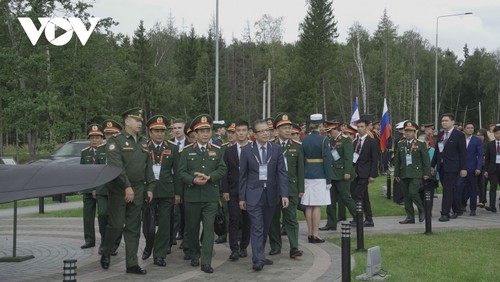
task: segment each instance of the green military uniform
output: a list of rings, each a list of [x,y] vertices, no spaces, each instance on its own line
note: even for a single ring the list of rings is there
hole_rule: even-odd
[[[198,142],[184,147],[182,153],[181,152],[178,174],[185,185],[183,195],[185,210],[186,233],[191,259],[191,265],[197,266],[199,263],[200,254],[202,267],[211,264],[214,240],[214,225],[215,217],[220,196],[220,181],[225,174],[227,170],[223,157],[223,152],[218,146],[211,144],[205,144],[201,149]],[[193,131],[211,127],[211,117],[207,115],[201,115],[194,119],[191,126]],[[205,185],[195,185],[194,182],[196,172],[205,174],[211,178]],[[200,222],[203,222],[203,238],[201,244],[201,254],[199,235]]]
[[[353,143],[347,136],[340,134],[334,139],[330,140],[331,144],[332,166],[332,186],[330,190],[331,204],[327,208],[327,220],[326,227],[335,230],[337,226],[336,207],[336,203],[339,202],[339,213],[345,211],[344,206],[347,207],[352,216],[354,217],[356,213],[356,208],[355,203],[350,194],[350,184],[356,175],[353,165]],[[340,123],[336,123],[329,129],[331,130],[338,127]],[[345,173],[351,175],[349,180],[344,180]]]
[[[101,244],[99,250],[99,254],[103,255],[102,254],[108,220],[108,183],[96,188],[96,194],[98,211],[98,215],[99,231],[101,235]],[[104,133],[117,134],[122,130],[122,125],[113,120],[107,120],[103,122]],[[106,160],[105,158],[106,152],[106,148],[104,143],[103,145],[98,147],[98,153],[104,157],[104,159],[99,159],[104,161],[98,164],[106,164]],[[117,255],[116,251],[118,248],[121,240],[121,236],[119,236],[114,243],[111,249],[111,255]]]
[[[281,146],[286,164],[288,175],[289,204],[288,208],[283,209],[281,205],[277,205],[274,213],[269,232],[269,239],[272,252],[281,251],[282,246],[280,222],[281,213],[283,213],[283,225],[289,240],[290,249],[298,249],[298,233],[299,225],[296,216],[297,207],[300,193],[304,193],[304,155],[301,143],[292,139],[284,140],[280,140],[280,138],[276,138],[275,142]],[[277,129],[281,125],[293,125],[287,114],[282,113],[277,115],[273,122],[273,127]]]
[[[424,208],[419,193],[419,187],[421,186],[424,175],[430,177],[430,161],[425,142],[416,139],[408,140],[403,137],[398,144],[394,159],[394,176],[400,178],[400,182],[405,204],[405,209],[407,216],[407,220],[414,220],[415,217],[414,212],[413,203],[416,205],[419,212],[420,221],[423,221],[424,217]],[[404,125],[404,130],[417,130],[418,126],[413,121],[407,121]],[[412,223],[404,221],[400,223]]]
[[[95,221],[97,201],[95,196],[96,188],[89,189],[82,192],[83,196],[83,223],[85,244],[81,247],[83,249],[95,246],[96,239],[95,236]],[[81,150],[81,155],[80,164],[104,164],[106,163],[104,150],[95,147],[89,146]],[[102,126],[97,124],[91,124],[87,129],[87,135],[90,139],[91,136],[103,136]]]
[[[126,131],[127,126],[124,131],[108,140],[106,146],[107,163],[122,169],[121,174],[109,184],[108,189],[109,205],[109,216],[103,253],[101,260],[101,264],[105,269],[105,258],[107,258],[109,268],[109,257],[113,243],[122,233],[125,239],[126,251],[126,262],[127,272],[145,274],[145,270],[141,269],[138,265],[137,254],[140,235],[141,210],[143,203],[144,190],[153,191],[156,182],[152,168],[152,162],[146,138],[139,135],[132,135]],[[142,122],[142,110],[138,108],[134,108],[121,114],[125,118],[133,118]],[[124,202],[125,190],[129,187],[133,188],[134,198],[132,202],[128,203]]]
[[[227,235],[229,228],[229,209],[228,204],[229,203],[224,200],[222,192],[222,188],[220,190],[220,202],[224,212],[224,215],[226,219],[225,223],[225,227],[226,233],[223,235],[218,237],[215,241],[215,243],[219,243],[218,244],[227,242]],[[234,143],[227,142],[222,144],[221,149],[224,152],[230,146],[234,145]],[[227,128],[228,132],[231,129]]]

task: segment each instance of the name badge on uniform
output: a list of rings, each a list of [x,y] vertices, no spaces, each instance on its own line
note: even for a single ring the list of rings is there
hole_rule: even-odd
[[[406,164],[407,166],[412,164],[412,155],[410,154],[406,154]]]
[[[438,144],[439,152],[443,152],[444,146],[443,142],[439,142]]]
[[[259,180],[263,180],[267,181],[267,172],[268,172],[267,168],[267,164],[260,164],[259,167]]]
[[[160,180],[159,179],[160,174],[161,166],[160,164],[155,164],[153,165],[153,169],[154,175],[156,180]]]
[[[356,163],[359,157],[359,153],[356,153],[356,151],[353,155],[353,163]]]
[[[340,156],[337,150],[335,149],[331,151],[332,156],[335,162],[336,161],[340,159]]]
[[[500,164],[500,156],[498,153],[496,156],[496,164]]]

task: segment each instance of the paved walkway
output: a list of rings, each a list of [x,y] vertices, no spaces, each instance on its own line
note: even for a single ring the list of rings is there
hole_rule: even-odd
[[[171,255],[166,257],[167,267],[163,268],[154,265],[151,258],[139,263],[149,271],[146,276],[125,274],[125,260],[123,243],[120,247],[118,256],[111,258],[111,268],[105,271],[101,269],[96,248],[83,250],[79,248],[83,241],[82,220],[78,218],[32,218],[25,215],[38,211],[38,207],[19,208],[17,252],[18,256],[33,254],[35,258],[24,262],[16,263],[0,263],[0,281],[62,281],[63,259],[77,259],[77,281],[309,281],[341,281],[341,262],[340,247],[330,243],[318,244],[307,244],[307,227],[305,222],[300,222],[300,247],[305,253],[300,259],[292,260],[287,257],[289,248],[286,235],[283,239],[282,255],[268,257],[274,260],[274,265],[265,267],[262,272],[254,272],[251,268],[251,255],[236,262],[227,261],[230,251],[228,244],[215,245],[215,252],[212,265],[216,271],[212,274],[206,274],[200,271],[199,267],[194,268],[189,265],[189,261],[184,261],[182,251],[175,246]],[[444,223],[438,221],[439,198],[436,200],[432,224],[433,232],[477,229],[500,228],[500,214],[487,212],[483,209],[478,209],[476,218],[466,215]],[[365,228],[365,235],[396,233],[424,233],[425,223],[402,225],[397,223],[402,217],[374,217],[375,228]],[[8,210],[0,210],[0,256],[12,256],[12,209]],[[46,211],[81,207],[81,202],[45,205]],[[324,237],[340,237],[340,231],[330,231],[319,234]],[[141,237],[140,253],[144,245],[144,241]],[[355,234],[355,228],[350,230]],[[356,240],[352,240],[353,247]]]

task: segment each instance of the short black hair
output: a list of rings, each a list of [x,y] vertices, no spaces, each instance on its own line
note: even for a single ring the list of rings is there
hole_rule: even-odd
[[[451,113],[445,113],[441,115],[441,118],[445,117],[449,117],[453,122],[455,120],[455,116]]]
[[[267,121],[263,119],[258,119],[254,121],[252,125],[252,128],[254,129],[257,127],[255,126],[262,123],[266,124],[266,129],[267,127]]]
[[[496,125],[493,130],[493,132],[495,132],[500,131],[500,125]]]
[[[248,130],[250,127],[250,126],[248,122],[243,120],[239,120],[238,122],[237,120],[235,127],[237,127],[246,126]]]
[[[466,122],[464,123],[464,127],[465,127],[470,124],[471,125],[474,127],[474,124],[471,122]]]

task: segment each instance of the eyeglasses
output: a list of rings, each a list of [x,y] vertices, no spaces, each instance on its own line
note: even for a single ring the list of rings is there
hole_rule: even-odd
[[[262,130],[256,131],[254,132],[259,133],[266,134],[267,133],[268,134],[272,131],[269,129],[264,129]]]

